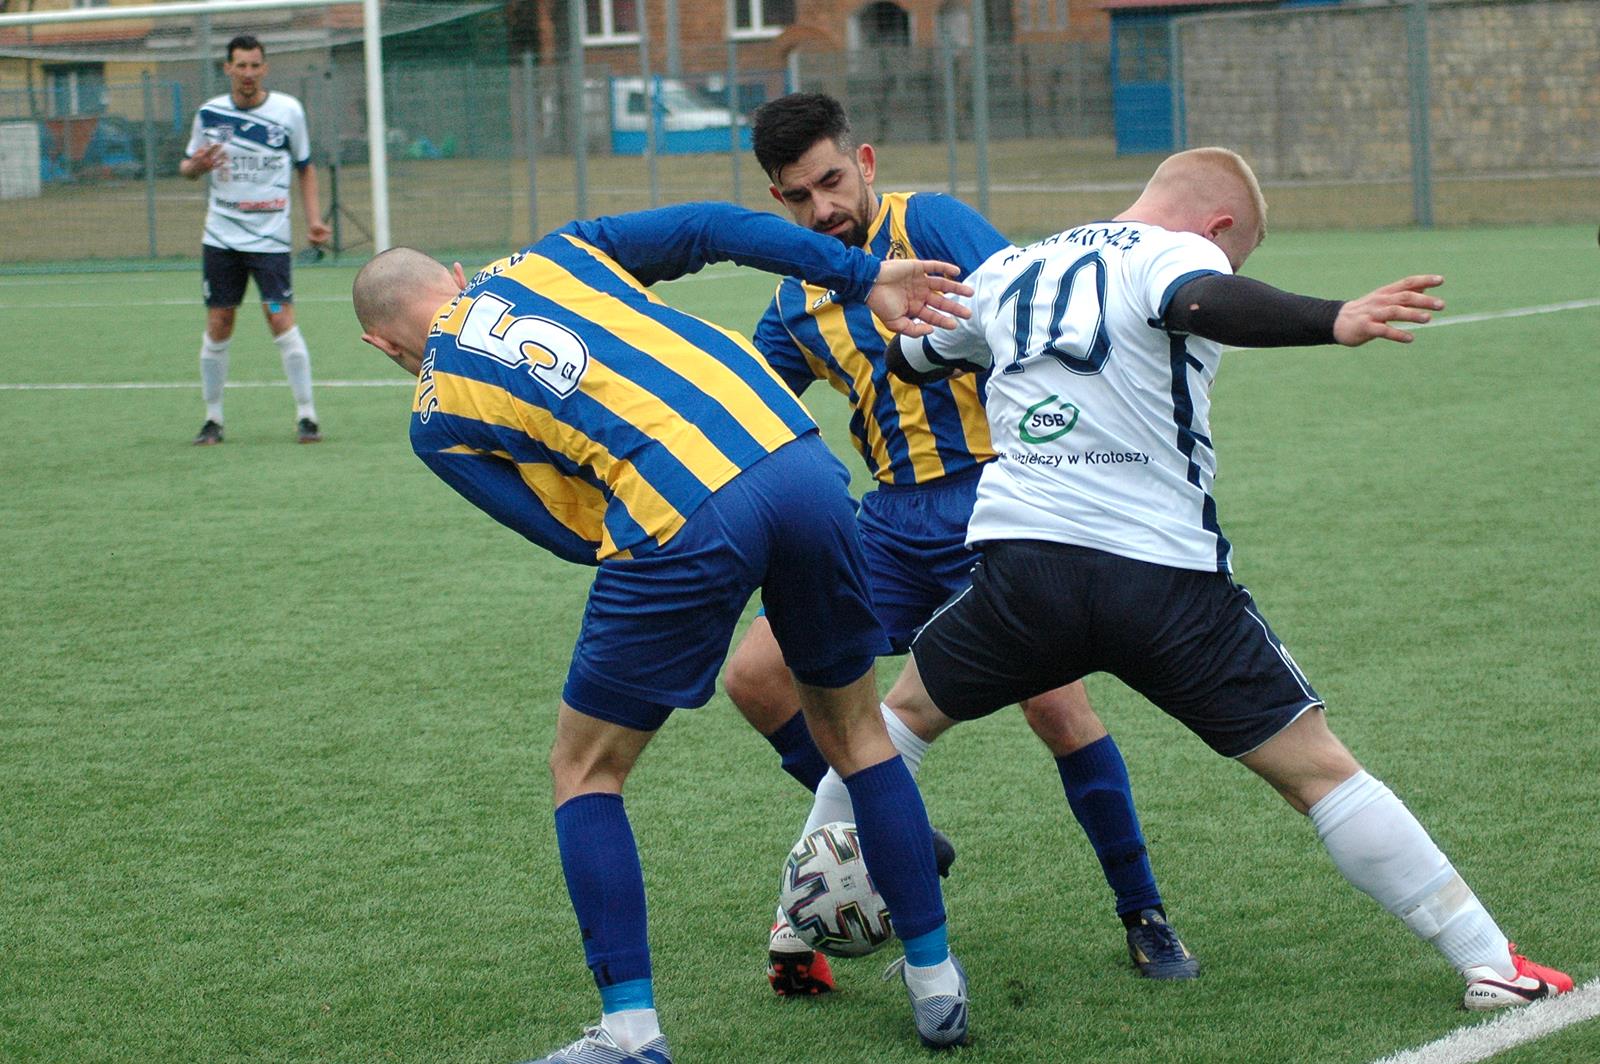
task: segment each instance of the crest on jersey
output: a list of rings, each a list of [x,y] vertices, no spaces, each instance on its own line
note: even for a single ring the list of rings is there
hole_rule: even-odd
[[[287,139],[287,131],[281,126],[273,124],[266,127],[267,133],[267,142],[268,146],[275,148],[281,147]]]
[[[905,242],[897,238],[892,238],[890,244],[886,258],[889,259],[902,259],[910,257],[909,248]]]

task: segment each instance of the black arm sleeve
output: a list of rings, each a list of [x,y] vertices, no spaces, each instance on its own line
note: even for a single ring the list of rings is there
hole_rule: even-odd
[[[1228,345],[1242,347],[1304,346],[1336,343],[1332,326],[1344,303],[1290,293],[1249,278],[1224,274],[1210,274],[1186,283],[1173,295],[1160,325],[1171,332],[1193,334]]]

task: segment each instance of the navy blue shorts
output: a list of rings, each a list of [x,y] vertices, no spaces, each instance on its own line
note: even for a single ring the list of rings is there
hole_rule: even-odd
[[[1224,573],[1185,570],[1133,560],[1090,548],[1038,541],[984,543],[969,588],[940,610],[916,638],[912,651],[928,693],[943,712],[957,720],[974,719],[1098,671],[1114,675],[1189,728],[1221,755],[1235,757],[1251,752],[1321,700],[1255,606],[1249,592]]]
[[[229,308],[239,306],[243,301],[248,279],[254,275],[261,303],[292,304],[291,256],[288,252],[276,253],[239,252],[202,244],[203,262],[202,288],[205,305],[211,308]]]
[[[871,584],[873,602],[896,654],[906,652],[919,627],[951,596],[966,587],[977,555],[965,546],[967,526],[974,506],[981,467],[941,479],[925,486],[881,486],[862,497],[858,521]]]
[[[836,688],[858,680],[889,647],[872,608],[846,470],[814,431],[788,444],[747,469],[700,505],[670,541],[641,557],[609,560],[598,566],[562,697],[574,710],[646,732],[660,727],[674,707],[700,707],[710,699],[734,630],[752,594],[759,588],[765,611],[788,666],[803,684]]]

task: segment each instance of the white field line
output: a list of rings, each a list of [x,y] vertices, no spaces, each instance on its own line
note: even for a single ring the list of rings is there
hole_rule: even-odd
[[[188,389],[194,387],[193,382],[107,382],[103,383],[0,383],[0,391],[64,391]],[[1588,299],[1468,315],[1417,326],[1422,328],[1464,324],[1600,307],[1600,299]],[[338,388],[415,386],[406,378],[386,379],[317,380],[316,386]],[[286,381],[229,381],[228,388],[286,387]]]
[[[48,383],[0,383],[0,391],[53,391],[192,390],[199,386],[194,381],[176,382],[162,382]],[[313,384],[317,388],[403,387],[415,390],[416,379],[401,376],[394,379],[316,379]],[[287,387],[287,380],[227,381],[226,389],[245,389]]]
[[[1590,298],[1536,306],[1489,312],[1452,316],[1415,326],[1417,328],[1433,328],[1470,324],[1486,321],[1553,313],[1569,310],[1587,309],[1600,306],[1600,298]]]
[[[163,299],[136,299],[93,301],[50,301],[0,302],[0,311],[76,309],[96,309],[126,307],[173,306],[201,306],[201,300],[197,298],[167,298]],[[663,284],[677,284],[721,280],[739,271],[732,268],[708,270],[686,276]],[[348,303],[350,298],[346,295],[296,296],[295,303]],[[37,279],[27,279],[20,281],[0,282],[0,293],[15,285],[36,283]],[[60,280],[52,279],[47,283],[60,284]]]
[[[1382,1058],[1373,1064],[1473,1064],[1508,1049],[1544,1038],[1576,1024],[1591,1020],[1600,1015],[1600,980],[1593,980],[1560,997],[1541,1001],[1500,1015],[1490,1021],[1461,1028],[1431,1043]]]

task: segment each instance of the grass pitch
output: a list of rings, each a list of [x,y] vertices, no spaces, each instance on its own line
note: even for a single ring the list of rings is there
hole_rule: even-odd
[[[7,577],[0,617],[0,1059],[7,1061],[520,1061],[572,1039],[598,1012],[557,863],[544,761],[588,573],[541,554],[458,499],[408,454],[408,390],[394,384],[319,389],[325,444],[299,447],[276,353],[252,310],[242,311],[232,359],[230,392],[225,446],[197,450],[198,277],[170,274],[0,279],[7,338],[0,370]],[[1600,307],[1426,328],[1410,346],[1229,353],[1215,392],[1219,511],[1245,581],[1329,704],[1338,733],[1411,805],[1508,930],[1534,956],[1588,981],[1599,975],[1593,650],[1600,640],[1600,503],[1593,361]],[[973,979],[974,1041],[963,1061],[1368,1061],[1461,1027],[1458,977],[1335,874],[1303,817],[1117,683],[1101,676],[1090,691],[1128,759],[1155,866],[1174,920],[1207,969],[1193,985],[1149,985],[1132,974],[1094,856],[1067,811],[1052,764],[1013,710],[956,730],[929,754],[922,779],[931,814],[961,848],[947,894],[953,940]],[[920,1061],[901,989],[876,978],[890,954],[836,966],[843,991],[830,1001],[780,1002],[760,972],[778,869],[807,805],[769,750],[721,697],[668,723],[630,781],[629,806],[647,872],[661,1014],[680,1062]],[[1273,236],[1250,263],[1251,274],[1294,289],[1352,296],[1407,272],[1442,271],[1453,317],[1593,298],[1597,254],[1588,227]],[[297,279],[301,320],[319,380],[401,382],[389,363],[357,341],[345,269],[304,269]],[[667,298],[733,327],[749,328],[771,290],[759,274],[720,273],[667,286]],[[1591,1063],[1600,1039],[1593,1021],[1505,1059]],[[842,400],[817,388],[807,398],[835,446],[846,446]],[[17,390],[16,384],[173,384],[174,388]]]

